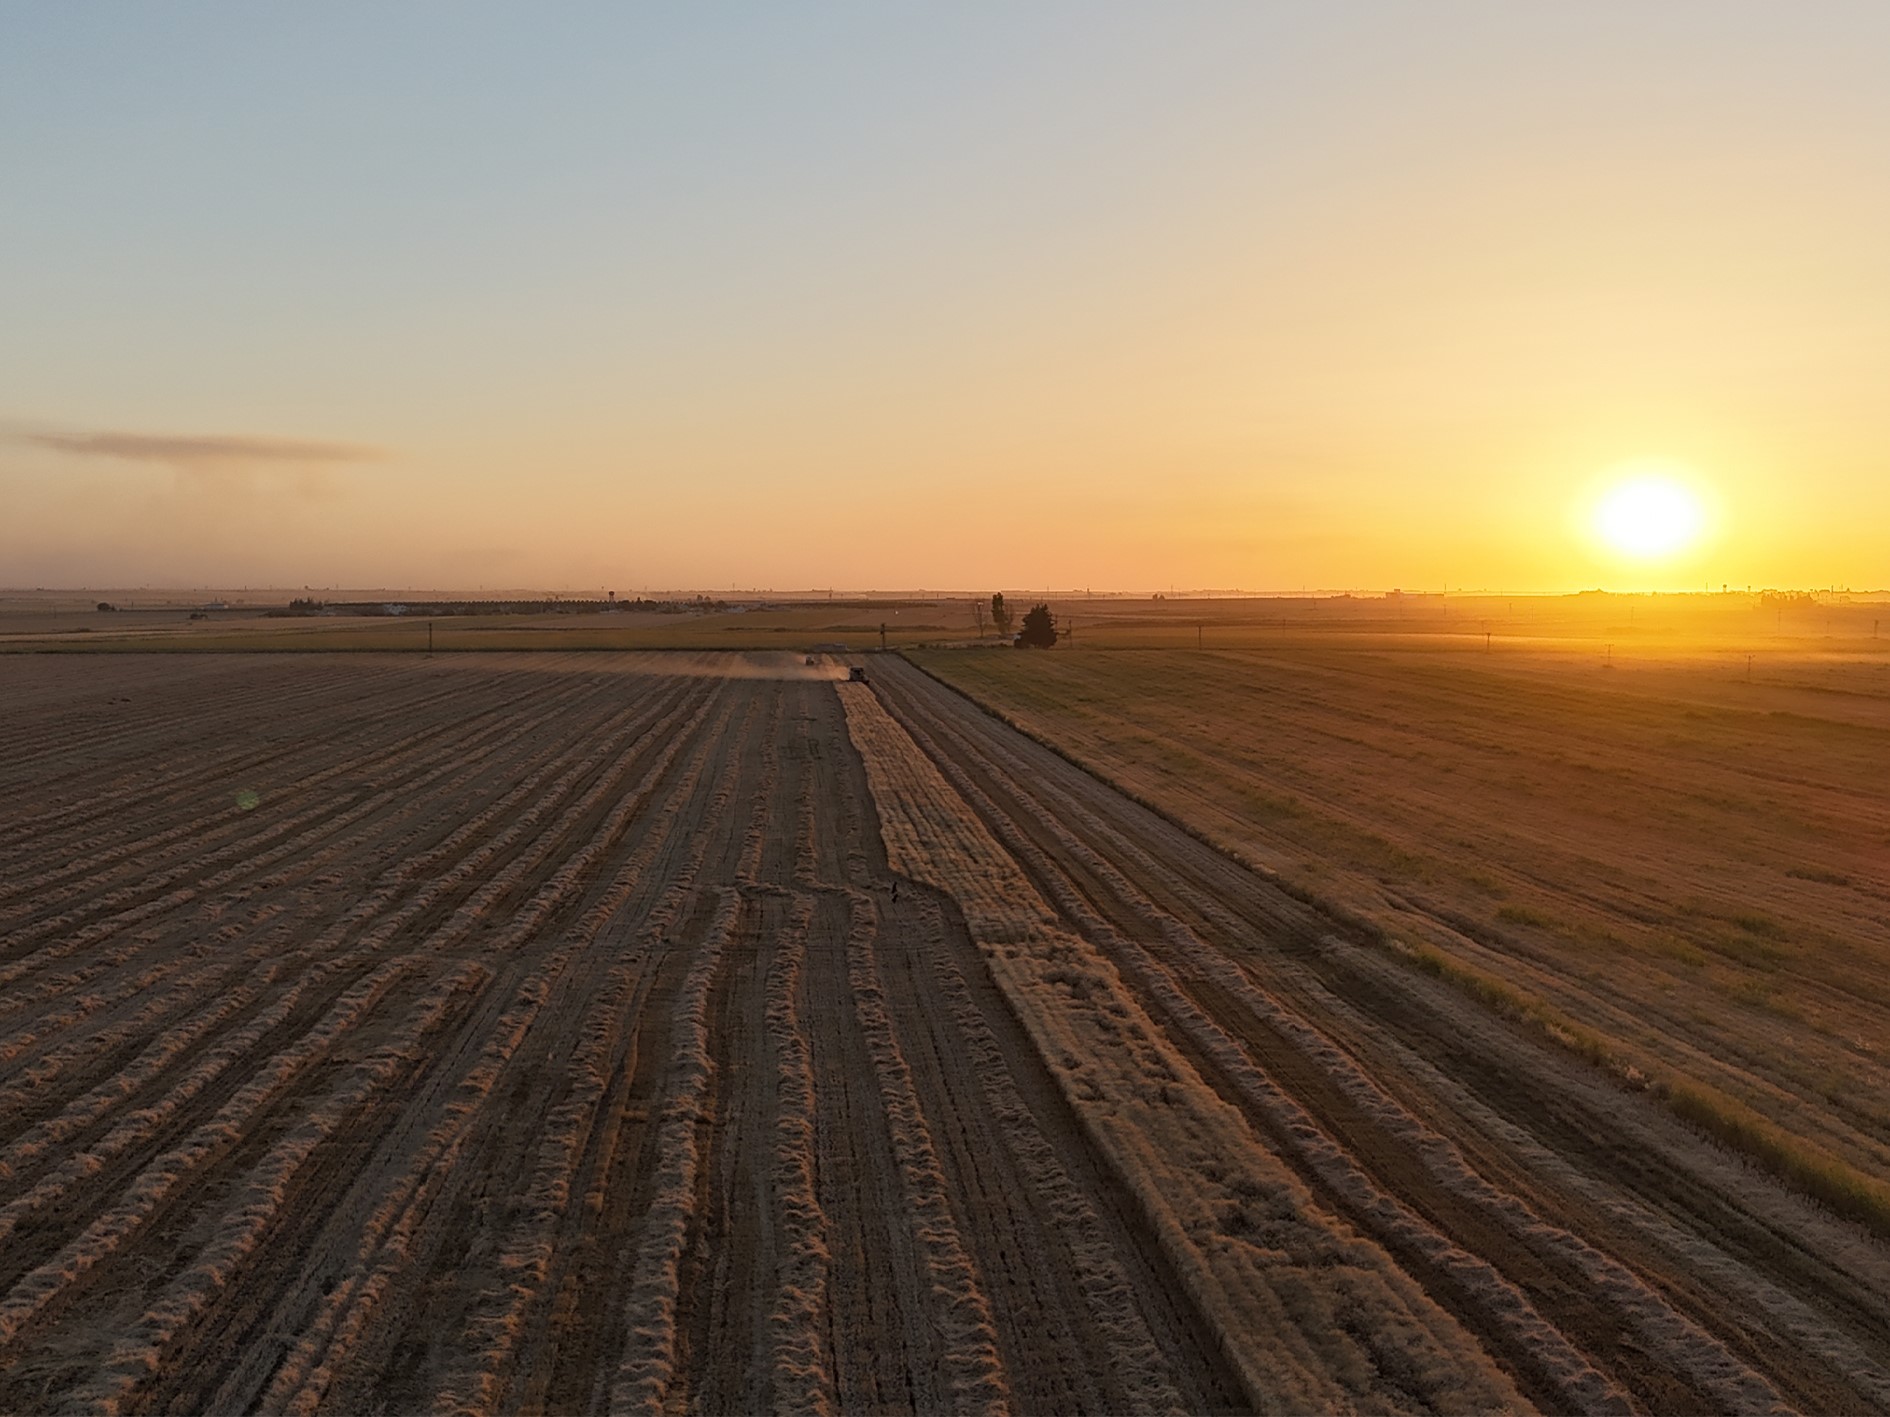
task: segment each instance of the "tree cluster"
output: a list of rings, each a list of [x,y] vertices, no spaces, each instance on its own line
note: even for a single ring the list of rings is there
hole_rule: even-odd
[[[992,623],[1000,638],[1009,639],[1015,648],[1051,648],[1059,638],[1054,615],[1046,604],[1039,603],[1024,615],[1021,627],[1013,636],[1015,615],[1001,592],[990,596],[989,611]],[[984,630],[985,606],[981,600],[973,604],[980,640]]]
[[[1054,646],[1059,636],[1054,615],[1046,604],[1039,603],[1024,615],[1021,629],[1014,641],[1015,646],[1021,648],[1049,648]]]

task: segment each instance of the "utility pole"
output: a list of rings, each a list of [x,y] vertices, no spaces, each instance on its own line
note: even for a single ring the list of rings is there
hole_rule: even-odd
[[[434,626],[433,622],[430,618],[427,623],[428,639],[428,656],[431,657],[433,653],[434,643]]]
[[[882,622],[879,628],[882,653],[887,649],[887,627],[885,622]]]
[[[1201,650],[1203,647],[1202,639],[1204,627],[1203,622],[1197,622],[1197,651]]]

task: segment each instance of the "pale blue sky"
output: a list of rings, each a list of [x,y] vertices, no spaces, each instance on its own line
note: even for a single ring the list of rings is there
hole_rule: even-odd
[[[1884,543],[1857,535],[1859,507],[1890,514],[1879,398],[1890,373],[1890,7],[1260,5],[952,7],[10,5],[0,6],[0,584],[138,582],[638,584],[1419,584],[1445,577],[1524,589],[1594,583],[1612,573],[1564,535],[1570,507],[1612,461],[1655,454],[1692,463],[1727,503],[1712,562],[1667,568],[1675,580],[1890,582]],[[326,463],[270,455],[296,439],[374,451]],[[248,439],[211,455],[177,438]]]

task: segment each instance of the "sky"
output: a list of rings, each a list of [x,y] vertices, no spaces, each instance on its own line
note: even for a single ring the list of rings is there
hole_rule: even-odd
[[[1890,584],[1890,5],[1769,3],[940,5],[0,4],[0,586],[202,585],[643,588],[1626,589]],[[1702,530],[1689,547],[1640,560],[1596,540],[1593,513],[1615,483],[1651,468],[1689,490]]]

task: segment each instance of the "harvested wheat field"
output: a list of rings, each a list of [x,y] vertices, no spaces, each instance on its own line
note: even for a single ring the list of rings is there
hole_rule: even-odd
[[[1666,1105],[1182,830],[904,663],[875,656],[869,685],[775,654],[9,657],[0,667],[9,723],[0,779],[0,1411],[1590,1411],[1856,1411],[1890,1406],[1890,1253],[1864,1229],[1689,1126]]]
[[[1043,740],[1352,923],[1420,968],[1444,975],[1678,1111],[1890,1237],[1890,836],[1890,654],[1777,652],[1754,667],[1719,650],[1606,660],[1582,650],[1466,652],[1413,643],[1392,650],[1308,646],[1261,652],[927,656],[926,664]]]

